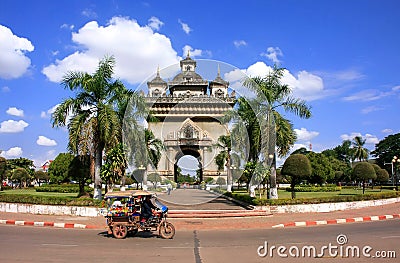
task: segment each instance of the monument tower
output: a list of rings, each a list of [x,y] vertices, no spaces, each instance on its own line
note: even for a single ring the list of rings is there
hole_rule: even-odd
[[[190,155],[197,159],[199,166],[200,182],[207,176],[216,179],[220,176],[226,177],[226,171],[218,171],[214,158],[222,150],[215,146],[219,136],[229,134],[228,127],[220,122],[220,118],[235,105],[235,92],[228,93],[229,82],[221,78],[218,65],[216,78],[210,81],[206,80],[196,72],[197,62],[188,55],[180,62],[181,71],[172,80],[166,81],[162,79],[158,68],[155,78],[148,82],[148,93],[145,99],[153,116],[157,117],[158,122],[149,122],[148,128],[154,133],[155,137],[163,142],[165,149],[157,168],[149,173],[155,172],[162,176],[171,180],[177,181],[177,164],[180,158],[186,155]]]

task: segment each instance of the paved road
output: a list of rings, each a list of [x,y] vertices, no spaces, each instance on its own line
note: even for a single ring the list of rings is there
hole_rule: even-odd
[[[220,196],[210,192],[204,190],[194,189],[189,188],[187,189],[177,189],[172,191],[170,195],[163,193],[158,195],[160,199],[167,205],[169,209],[174,210],[190,210],[194,209],[199,210],[230,210],[245,209],[239,205]]]
[[[314,246],[318,249],[329,244],[337,245],[336,237],[340,234],[346,234],[348,241],[347,245],[363,247],[367,245],[372,247],[374,252],[378,250],[393,251],[397,252],[397,259],[378,260],[364,257],[356,258],[345,258],[346,262],[397,262],[400,255],[399,245],[400,241],[400,219],[386,221],[302,228],[258,230],[222,231],[205,231],[201,230],[187,231],[179,231],[173,240],[164,240],[148,234],[143,234],[123,240],[118,240],[106,236],[104,232],[97,230],[73,230],[10,226],[0,226],[0,262],[136,262],[193,262],[198,263],[203,262],[309,262],[337,262],[344,259],[330,257],[326,250],[323,259],[297,258],[280,258],[275,251],[274,256],[259,257],[257,250],[261,246],[260,252],[263,253],[263,247],[267,241],[269,246],[297,247]]]

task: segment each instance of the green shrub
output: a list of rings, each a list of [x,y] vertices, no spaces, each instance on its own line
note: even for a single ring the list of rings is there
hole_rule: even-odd
[[[294,189],[295,192],[331,192],[340,191],[341,189],[341,187],[335,186],[324,186],[320,187],[312,186],[298,186],[294,187]],[[285,190],[288,192],[290,192],[293,190],[289,187],[288,186]]]
[[[380,192],[382,193],[358,195],[338,196],[325,197],[311,198],[285,199],[267,199],[263,198],[259,199],[255,199],[254,202],[257,205],[282,205],[305,204],[313,204],[324,203],[343,202],[364,201],[368,200],[372,200],[392,198],[400,197],[400,192]]]
[[[340,196],[340,195],[328,197],[308,198],[286,199],[271,199],[250,197],[247,193],[239,193],[231,192],[233,193],[225,192],[224,195],[249,204],[252,205],[262,206],[265,205],[283,205],[306,204],[333,203],[334,202],[346,202],[361,201],[372,200],[393,198],[400,197],[400,191],[398,192],[380,192],[372,194],[346,195]]]
[[[224,195],[230,197],[231,197],[239,201],[240,201],[253,205],[257,204],[254,202],[256,198],[255,197],[251,197],[246,193],[241,193],[229,192],[225,192]]]
[[[48,192],[67,193],[78,193],[79,191],[79,185],[75,184],[63,184],[61,185],[45,185],[37,187],[35,187],[36,192]],[[91,192],[93,189],[88,186],[85,186],[85,192]]]
[[[99,206],[101,201],[90,198],[79,198],[69,197],[47,196],[37,196],[26,194],[0,194],[0,202],[13,203],[39,204],[40,205],[56,205],[79,206]]]

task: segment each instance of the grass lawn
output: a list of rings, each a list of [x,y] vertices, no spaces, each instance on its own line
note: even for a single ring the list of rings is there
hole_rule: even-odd
[[[347,188],[345,189],[340,190],[342,191],[328,192],[296,192],[296,198],[308,198],[329,197],[335,196],[356,195],[361,195],[362,193],[362,188],[357,188],[353,189],[353,188],[349,189]],[[291,192],[286,191],[286,190],[282,189],[278,190],[278,195],[279,199],[291,199]],[[383,192],[393,192],[393,190],[384,189],[381,191],[378,187],[374,189],[368,188],[365,189],[365,194],[371,194]],[[244,190],[234,190],[234,192],[239,193],[246,193],[246,191]],[[256,191],[256,195],[258,198],[259,194],[258,191]]]
[[[69,197],[77,197],[77,193],[65,193],[47,192],[36,192],[36,190],[34,189],[13,189],[11,190],[5,190],[0,192],[2,194],[27,194],[37,196],[50,196]]]

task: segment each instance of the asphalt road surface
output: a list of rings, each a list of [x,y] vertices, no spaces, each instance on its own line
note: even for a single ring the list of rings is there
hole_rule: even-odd
[[[177,232],[175,238],[171,240],[165,240],[149,233],[139,233],[135,236],[120,240],[107,236],[105,232],[96,230],[62,229],[4,225],[0,227],[0,262],[148,262],[172,262],[176,263],[185,262],[243,262],[337,262],[342,259],[348,262],[399,262],[400,254],[400,219],[384,221],[298,228],[256,230],[184,231]],[[316,253],[323,258],[314,258],[307,255],[311,246],[316,248]],[[347,251],[349,256],[345,258],[338,257],[340,250]],[[375,257],[377,251],[391,258],[382,259]],[[357,247],[361,257],[355,257],[356,253]],[[296,257],[297,248],[300,256]],[[364,254],[372,256],[368,257],[362,254],[365,248]],[[305,256],[301,256],[303,249]]]

